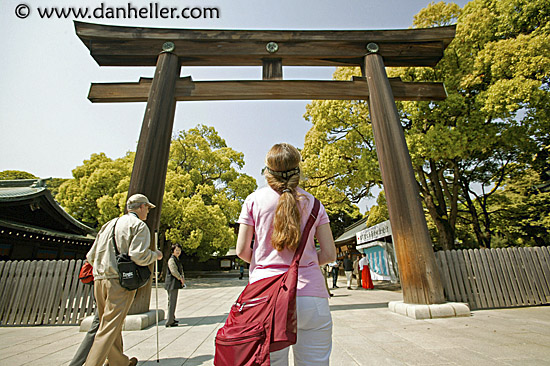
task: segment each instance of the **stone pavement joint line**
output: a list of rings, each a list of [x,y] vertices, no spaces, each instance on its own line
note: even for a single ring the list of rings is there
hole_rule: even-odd
[[[361,365],[467,365],[550,365],[550,306],[472,311],[470,316],[418,320],[392,312],[388,307],[388,303],[402,301],[402,294],[398,291],[385,290],[380,287],[370,290],[346,289],[344,282],[339,282],[340,288],[331,290],[334,294],[330,301],[333,324],[333,346],[330,365],[352,366]],[[187,366],[212,365],[214,354],[214,340],[216,332],[223,324],[232,305],[247,281],[232,278],[213,278],[189,279],[187,288],[179,292],[178,304],[176,314],[180,327],[165,328],[163,320],[159,325],[160,362],[156,363],[156,325],[140,331],[123,331],[125,354],[139,359],[138,365]],[[85,334],[76,326],[37,326],[33,327],[0,327],[0,365],[38,365],[51,366],[68,364]],[[159,290],[159,308],[166,310],[167,304],[166,290]],[[155,300],[153,295],[150,309],[155,307]]]

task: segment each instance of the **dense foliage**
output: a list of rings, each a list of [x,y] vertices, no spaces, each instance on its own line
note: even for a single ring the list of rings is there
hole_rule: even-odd
[[[0,180],[8,180],[29,179],[37,179],[37,177],[30,173],[24,171],[14,170],[5,170],[0,172]]]
[[[212,127],[199,126],[187,131],[181,131],[176,138],[172,140],[161,218],[159,234],[161,243],[178,243],[182,245],[184,253],[205,260],[216,254],[225,254],[229,248],[235,245],[236,237],[233,227],[238,217],[242,203],[248,194],[256,188],[256,181],[251,177],[237,171],[244,166],[244,156],[229,147]],[[66,210],[77,219],[93,227],[98,227],[114,217],[123,213],[135,154],[130,152],[125,156],[114,160],[102,153],[94,154],[80,166],[73,170],[73,178],[61,185],[57,199]],[[162,245],[165,251],[170,246]]]

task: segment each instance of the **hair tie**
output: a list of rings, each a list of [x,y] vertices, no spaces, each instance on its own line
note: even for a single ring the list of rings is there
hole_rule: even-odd
[[[275,171],[266,166],[265,168],[271,175],[280,177],[284,179],[288,179],[294,175],[299,174],[300,172],[300,168],[298,167],[285,171]]]
[[[282,190],[282,193],[291,192],[291,190],[287,188],[286,188]]]

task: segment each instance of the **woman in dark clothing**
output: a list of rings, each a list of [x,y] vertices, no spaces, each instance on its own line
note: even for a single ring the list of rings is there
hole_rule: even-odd
[[[183,267],[179,259],[182,249],[181,244],[172,244],[171,251],[172,254],[168,261],[168,267],[166,274],[165,287],[168,293],[168,317],[165,326],[168,327],[178,326],[178,322],[175,318],[175,312],[178,294],[178,290],[184,287],[185,280],[184,277]]]

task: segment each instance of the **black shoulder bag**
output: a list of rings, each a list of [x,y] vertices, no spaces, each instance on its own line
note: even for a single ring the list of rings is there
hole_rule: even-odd
[[[118,272],[119,272],[119,280],[121,287],[131,291],[139,288],[143,286],[148,282],[151,272],[148,266],[140,266],[133,262],[127,253],[121,254],[118,250],[116,242],[115,234],[116,220],[111,233],[111,240],[115,249]]]

